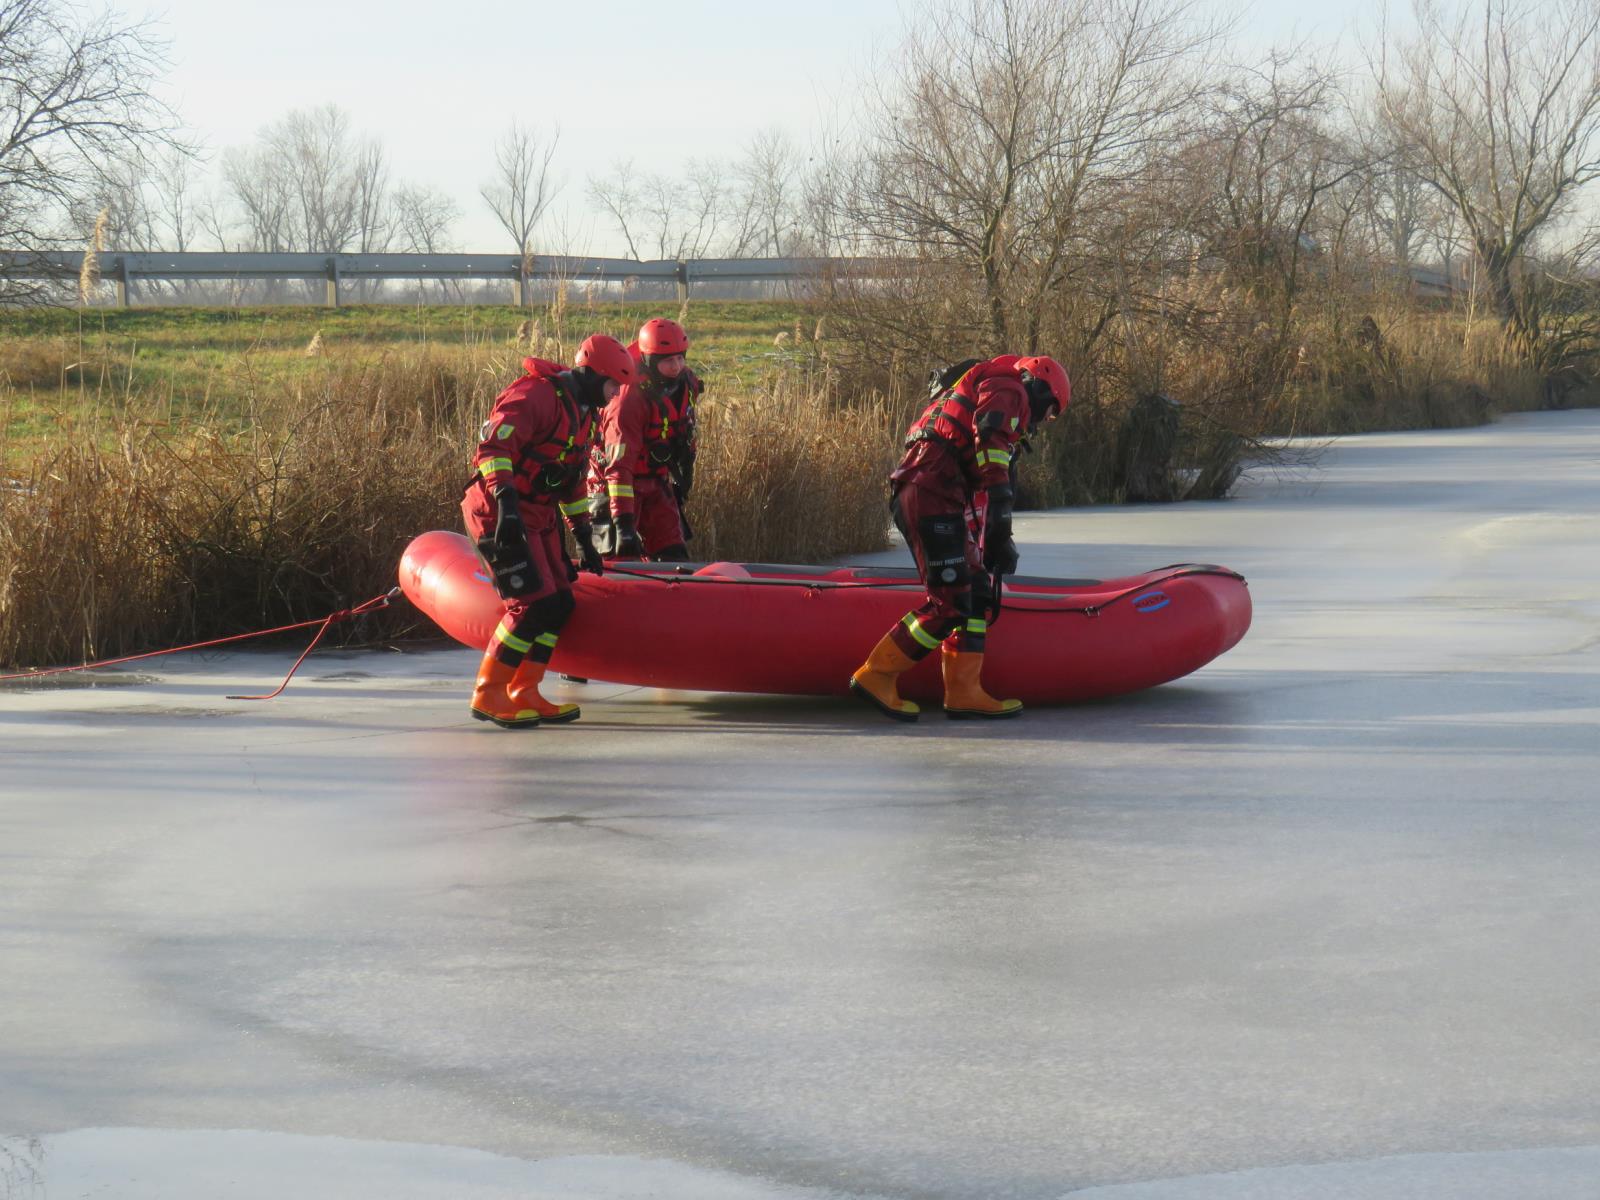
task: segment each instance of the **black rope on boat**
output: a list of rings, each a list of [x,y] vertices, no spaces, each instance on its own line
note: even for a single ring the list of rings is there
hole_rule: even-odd
[[[799,579],[741,579],[730,576],[686,574],[682,575],[645,571],[608,565],[605,574],[615,574],[673,585],[688,583],[708,584],[733,582],[748,586],[799,588],[815,591],[873,589],[886,590],[905,589],[922,590],[921,582],[803,580]],[[1002,609],[1095,617],[1111,605],[1175,579],[1196,575],[1214,575],[1232,578],[1247,584],[1243,576],[1229,569],[1211,564],[1174,564],[1157,570],[1170,573],[1119,592],[1099,604],[1064,607],[1046,602],[1036,605],[1016,603],[1021,597],[1002,598]],[[870,566],[840,569],[871,570]]]

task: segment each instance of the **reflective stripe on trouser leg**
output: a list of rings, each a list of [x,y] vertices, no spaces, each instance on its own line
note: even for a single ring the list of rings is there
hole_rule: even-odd
[[[991,611],[994,594],[989,574],[981,572],[974,577],[970,598],[966,606],[966,616],[957,628],[950,641],[951,649],[960,652],[982,653],[985,649],[988,620]]]
[[[543,664],[550,662],[558,640],[558,633],[576,607],[572,591],[560,589],[532,604],[526,622],[526,636],[531,644],[527,656],[530,661]]]
[[[929,606],[925,606],[906,615],[890,634],[896,645],[912,660],[920,660],[936,649],[956,624],[956,619],[940,616],[926,611]]]
[[[558,639],[557,633],[547,631],[539,634],[533,640],[533,644],[528,654],[529,660],[539,663],[549,664]]]
[[[968,636],[967,622],[981,612],[974,603],[973,582],[977,576],[978,556],[966,527],[964,513],[953,511],[949,499],[903,483],[895,492],[891,511],[914,556],[926,593],[926,600],[897,626],[891,634],[897,646],[910,657],[919,660],[958,629],[963,637]]]
[[[984,653],[986,644],[987,621],[979,617],[969,617],[952,635],[953,648],[961,652]]]
[[[537,632],[537,625],[531,610],[532,605],[514,601],[507,606],[507,611],[495,630],[490,642],[489,648],[500,662],[511,667],[518,666],[534,647],[534,637]]]

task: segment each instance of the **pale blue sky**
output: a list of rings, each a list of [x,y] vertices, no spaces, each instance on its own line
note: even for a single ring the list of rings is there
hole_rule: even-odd
[[[563,129],[556,167],[567,183],[561,198],[584,226],[584,174],[620,158],[667,164],[687,156],[733,157],[757,130],[777,125],[804,143],[832,111],[848,110],[864,76],[891,51],[903,27],[922,7],[899,0],[824,0],[744,4],[718,0],[611,0],[594,4],[461,0],[457,3],[354,0],[156,0],[143,8],[126,0],[127,12],[156,14],[171,48],[170,98],[188,123],[214,150],[251,141],[257,130],[292,109],[333,102],[350,113],[355,127],[383,141],[396,178],[432,184],[453,195],[464,211],[454,233],[463,249],[497,249],[503,239],[476,192],[492,172],[493,144],[512,118]],[[1310,10],[1265,0],[1241,1],[1241,32],[1250,44],[1267,44],[1299,32],[1345,42],[1352,21],[1375,14],[1380,0],[1321,0]],[[620,253],[611,230],[590,219],[591,233],[573,252]]]

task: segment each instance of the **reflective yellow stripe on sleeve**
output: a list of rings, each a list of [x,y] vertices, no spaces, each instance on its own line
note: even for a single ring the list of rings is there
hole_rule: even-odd
[[[486,480],[491,474],[502,470],[508,472],[512,471],[513,467],[511,459],[502,457],[497,457],[486,460],[479,465],[478,471]]]
[[[980,450],[976,456],[976,462],[979,467],[990,464],[1009,467],[1012,460],[1012,454],[1004,450],[993,449],[985,451]]]
[[[585,500],[571,501],[559,504],[560,513],[568,517],[579,515],[587,512],[589,508],[589,502]]]

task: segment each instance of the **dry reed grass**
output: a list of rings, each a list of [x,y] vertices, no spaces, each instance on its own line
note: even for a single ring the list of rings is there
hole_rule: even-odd
[[[696,474],[711,486],[697,486],[687,511],[696,533],[690,549],[696,558],[754,561],[816,562],[844,554],[884,549],[889,521],[887,475],[899,455],[901,425],[885,402],[871,398],[847,404],[825,403],[815,382],[798,372],[782,376],[774,390],[751,397],[720,398],[711,393],[700,420],[701,452]]]
[[[1545,402],[1545,375],[1508,346],[1501,323],[1480,314],[1429,308],[1391,299],[1364,306],[1358,313],[1331,307],[1313,315],[1302,328],[1304,353],[1279,408],[1273,413],[1272,432],[1318,436],[1382,430],[1448,428],[1480,424],[1500,413],[1536,409]]]
[[[459,527],[458,502],[477,428],[497,391],[517,374],[518,351],[478,347],[400,352],[366,360],[332,351],[326,370],[312,379],[250,378],[245,428],[206,424],[168,435],[110,417],[100,436],[58,441],[18,470],[0,491],[0,665],[45,665],[108,657],[313,618],[388,590],[403,546],[422,530]],[[806,378],[796,373],[763,393],[719,396],[713,387],[704,413],[696,491],[689,504],[696,556],[752,560],[814,561],[887,544],[884,478],[897,436],[882,405],[824,405]],[[405,605],[336,630],[348,641],[432,630]]]

